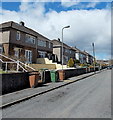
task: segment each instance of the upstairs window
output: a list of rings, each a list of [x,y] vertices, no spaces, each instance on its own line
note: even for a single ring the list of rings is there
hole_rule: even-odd
[[[66,54],[67,53],[70,53],[70,50],[69,49],[65,49]]]
[[[70,55],[72,53],[71,49],[70,51]]]
[[[49,41],[49,48],[51,48],[51,43]]]
[[[36,38],[36,37],[26,34],[26,42],[29,43],[35,44]]]
[[[45,47],[46,47],[46,41],[38,40],[38,46]]]
[[[53,47],[53,43],[51,43],[51,49]]]
[[[17,31],[16,38],[18,40],[20,40],[20,33],[21,32]]]

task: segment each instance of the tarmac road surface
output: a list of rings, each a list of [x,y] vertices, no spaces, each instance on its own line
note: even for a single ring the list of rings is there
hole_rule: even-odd
[[[100,73],[89,77],[77,82],[71,84],[55,90],[44,94],[33,98],[28,100],[11,106],[3,109],[2,114],[3,116],[1,117],[6,118],[111,118],[111,70],[107,70]]]

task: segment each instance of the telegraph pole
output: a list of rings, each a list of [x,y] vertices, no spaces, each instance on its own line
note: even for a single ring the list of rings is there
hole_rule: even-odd
[[[95,71],[95,61],[96,63],[95,58],[95,46],[93,42],[92,44],[93,48],[93,52],[94,62],[94,73]]]

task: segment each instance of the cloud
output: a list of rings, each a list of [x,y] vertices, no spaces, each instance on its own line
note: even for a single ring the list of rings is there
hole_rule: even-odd
[[[67,0],[62,0],[61,5],[64,7],[68,7],[66,8],[74,6],[76,7],[76,4],[79,9],[88,8],[95,8],[97,4],[101,3],[99,1],[97,2],[91,2],[86,5],[81,3],[81,2],[82,1],[78,0],[75,2],[74,0],[70,0],[70,2],[68,1],[67,3]]]
[[[65,0],[61,0],[61,5],[65,7],[70,7],[74,5],[76,5],[80,3],[80,0],[75,0],[77,1],[73,0],[67,0],[69,1]]]
[[[90,8],[95,8],[96,6],[99,2],[92,2],[90,3],[85,7]]]
[[[16,22],[24,21],[26,26],[33,29],[52,40],[53,39],[61,38],[61,31],[64,26],[70,25],[71,27],[67,29],[64,29],[64,42],[71,46],[75,46],[81,49],[81,50],[85,50],[92,54],[92,47],[91,45],[93,41],[95,44],[96,54],[98,58],[104,58],[100,56],[102,56],[102,53],[104,57],[109,58],[105,56],[110,56],[111,52],[111,47],[110,49],[111,43],[111,15],[110,10],[106,9],[98,10],[99,9],[89,10],[78,10],[62,11],[58,13],[56,11],[52,10],[46,13],[45,12],[45,8],[44,3],[37,3],[39,2],[33,3],[25,3],[23,2],[20,6],[20,11],[16,12],[17,11],[2,10],[2,12],[0,14],[0,19],[2,16],[2,20],[0,20],[0,24],[1,22],[5,22],[11,20],[12,20]]]

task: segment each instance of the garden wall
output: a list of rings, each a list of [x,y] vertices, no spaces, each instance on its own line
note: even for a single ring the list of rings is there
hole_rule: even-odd
[[[65,72],[65,79],[70,78],[68,77],[73,77],[79,75],[87,73],[86,72],[86,68],[79,68],[75,69],[70,69],[64,70]]]
[[[25,73],[9,73],[1,74],[0,76],[2,76],[2,79],[0,79],[0,83],[3,83],[1,84],[0,84],[0,88],[2,88],[2,94],[10,93],[16,91],[24,89],[30,87],[29,81],[29,77],[27,72]]]

